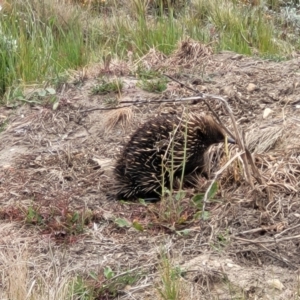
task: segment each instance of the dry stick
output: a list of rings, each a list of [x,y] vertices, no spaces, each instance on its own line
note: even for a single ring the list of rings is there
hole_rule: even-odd
[[[200,94],[197,90],[190,87],[176,79],[171,76],[170,76],[166,74],[162,74],[165,76],[174,81],[178,83],[182,86],[198,95],[197,97],[193,97],[185,98],[183,99],[197,100],[201,100],[206,104],[208,108],[212,113],[219,123],[225,130],[227,134],[233,138],[234,138],[234,135],[224,126],[219,117],[216,113],[212,108],[205,98],[208,95],[201,93]],[[224,98],[223,100],[225,101]]]
[[[199,100],[203,101],[207,106],[219,123],[229,136],[234,137],[234,135],[225,127],[216,113],[211,107],[205,98],[210,98],[221,101],[225,106],[229,114],[234,127],[235,134],[235,138],[240,149],[244,152],[242,157],[244,164],[246,179],[249,183],[252,189],[254,187],[250,173],[248,163],[249,162],[251,166],[253,173],[254,178],[256,179],[258,183],[262,184],[263,182],[259,173],[253,161],[251,154],[248,149],[245,148],[245,144],[237,128],[236,122],[234,118],[233,113],[229,105],[225,99],[219,96],[207,94],[200,93],[196,90],[186,85],[174,78],[168,75],[164,74],[168,78],[178,83],[188,89],[198,94],[196,97],[180,98],[169,100],[165,100],[155,101],[155,103],[172,102],[180,101]],[[144,104],[153,102],[150,100],[145,100],[143,101],[124,101],[121,103],[134,104]],[[113,108],[95,108],[87,110],[81,111],[81,113],[93,111],[98,110],[103,110],[118,109],[123,107],[117,107]],[[271,194],[268,188],[267,190],[269,199],[271,198]]]
[[[211,182],[204,195],[203,201],[202,212],[202,218],[204,217],[205,207],[206,203],[208,203],[208,195],[214,183],[215,183],[219,176],[236,158],[244,154],[244,151],[242,151],[237,153],[221,168],[221,169],[216,172],[214,178]]]
[[[112,110],[119,109],[126,107],[131,107],[131,105],[140,105],[147,104],[156,103],[154,104],[163,103],[168,103],[181,102],[195,100],[200,100],[205,101],[202,95],[198,96],[197,96],[182,98],[169,99],[155,100],[155,102],[151,100],[132,100],[122,101],[121,104],[130,104],[130,105],[113,107],[108,107],[102,108],[104,107],[99,107],[78,111],[81,113],[90,112],[100,110],[104,110],[104,111],[108,110]],[[215,117],[218,118],[218,116]]]
[[[231,237],[236,240],[238,240],[249,243],[254,244],[255,244],[260,247],[267,251],[267,254],[276,259],[286,264],[287,265],[295,268],[295,266],[287,259],[277,255],[269,249],[260,243],[263,243],[260,241],[254,241],[246,239],[234,237],[235,236]]]
[[[246,179],[249,183],[252,189],[254,189],[254,187],[249,169],[248,162],[248,158],[251,162],[252,161],[251,166],[253,170],[253,173],[257,175],[258,172],[252,160],[252,156],[248,156],[246,152],[245,145],[243,141],[242,137],[237,127],[237,125],[231,109],[227,101],[222,97],[214,95],[199,93],[202,97],[204,102],[208,107],[209,109],[213,114],[219,123],[226,131],[232,137],[233,137],[232,133],[225,127],[218,116],[208,103],[205,98],[210,98],[221,101],[226,108],[228,112],[232,122],[234,128],[235,136],[235,140],[236,140],[239,147],[244,153],[242,155],[242,159],[244,163],[244,164]],[[189,87],[176,79],[168,75],[164,74],[165,76],[178,83],[190,90],[196,93],[200,92],[194,89]],[[262,182],[261,178],[259,182]],[[257,177],[260,178],[260,176]]]
[[[203,95],[205,96],[214,99],[219,100],[223,103],[227,110],[231,119],[234,129],[235,134],[235,138],[237,142],[240,149],[244,152],[242,155],[242,159],[244,163],[244,166],[247,179],[252,189],[254,189],[254,187],[249,169],[248,163],[248,159],[245,148],[245,145],[241,135],[237,127],[237,125],[231,109],[227,101],[223,98],[219,96],[206,94],[208,95]]]
[[[277,241],[278,237],[282,235],[288,231],[296,228],[300,227],[300,224],[297,224],[297,225],[286,229],[279,233],[274,236]]]

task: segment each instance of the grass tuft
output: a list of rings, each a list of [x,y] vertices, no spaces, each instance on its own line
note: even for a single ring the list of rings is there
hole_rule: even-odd
[[[91,93],[93,95],[104,95],[110,93],[121,93],[123,86],[123,82],[120,80],[117,79],[115,80],[108,81],[104,80],[103,79],[101,83],[96,85],[92,88]]]

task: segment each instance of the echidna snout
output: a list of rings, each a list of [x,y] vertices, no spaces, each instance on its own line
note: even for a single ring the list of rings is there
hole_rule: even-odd
[[[201,171],[204,165],[204,160],[203,156],[206,150],[213,144],[223,142],[225,138],[222,128],[209,116],[189,113],[180,117],[176,115],[162,116],[157,117],[147,122],[134,133],[127,144],[126,144],[120,157],[117,161],[114,172],[117,182],[117,187],[116,198],[120,200],[142,198],[146,199],[153,198],[158,199],[162,191],[162,184],[169,188],[171,176],[177,177],[182,175],[184,169],[184,175],[190,174],[196,170]],[[232,139],[228,142],[234,142]]]

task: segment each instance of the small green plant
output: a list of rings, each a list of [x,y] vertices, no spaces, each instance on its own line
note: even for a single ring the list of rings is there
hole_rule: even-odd
[[[158,78],[156,79],[151,79],[149,80],[143,79],[137,83],[137,86],[146,91],[156,93],[160,93],[166,90],[167,88],[167,80],[163,78]]]
[[[78,276],[77,276],[69,286],[69,298],[67,299],[87,300],[91,300],[95,299],[94,294],[94,288],[85,281],[82,277]]]
[[[91,91],[92,95],[102,95],[110,93],[120,93],[121,92],[123,87],[123,83],[121,80],[117,79],[110,81],[102,80],[102,82],[101,83],[94,86]]]
[[[77,235],[83,233],[85,229],[86,225],[88,225],[91,221],[92,214],[90,210],[76,211],[71,211],[71,210],[63,214],[63,218],[62,219],[63,223],[62,224],[66,231],[67,231],[68,235]]]
[[[184,273],[184,272],[181,268],[177,266],[173,266],[170,257],[163,252],[161,255],[161,260],[159,270],[160,268],[160,285],[156,288],[162,300],[176,300],[183,299],[182,286],[180,279]],[[189,298],[184,298],[187,299]]]
[[[116,107],[119,103],[119,101],[117,97],[111,97],[104,99],[104,101],[103,101],[105,106],[108,107],[112,107],[110,108]]]
[[[87,226],[91,223],[93,216],[92,212],[89,210],[85,210],[85,209],[77,211],[73,210],[66,204],[62,205],[62,204],[58,207],[43,208],[43,213],[41,213],[41,208],[34,204],[33,204],[27,208],[20,207],[20,211],[10,209],[2,212],[3,217],[9,217],[10,219],[19,220],[19,219],[24,220],[28,224],[39,226],[43,229],[44,232],[55,232],[62,233],[62,236],[57,236],[58,239],[62,237],[67,238],[78,235],[82,234]]]
[[[121,228],[129,228],[131,227],[137,230],[138,231],[142,231],[144,230],[144,226],[137,221],[133,221],[132,223],[126,219],[124,218],[118,218],[114,221],[117,226]]]
[[[30,104],[42,104],[51,103],[53,106],[53,110],[57,109],[59,102],[56,94],[56,90],[50,87],[44,88],[39,88],[34,90],[26,95],[24,95],[23,90],[19,87],[14,89],[9,89],[9,90],[6,95],[7,103],[18,102],[22,102]]]
[[[137,78],[141,79],[146,80],[154,79],[160,77],[161,75],[160,73],[150,68],[148,69],[140,65],[139,65],[135,73],[137,77]]]
[[[110,279],[115,276],[115,275],[111,268],[109,267],[105,267],[104,270],[104,275],[106,279]]]
[[[26,220],[25,218],[26,223],[35,225],[39,225],[43,224],[43,218],[39,212],[39,208],[33,206],[29,206],[27,211],[26,214]]]
[[[0,118],[0,133],[4,131],[5,131],[5,129],[8,123],[8,120],[7,119],[1,120]]]
[[[143,273],[128,271],[119,274],[115,274],[110,267],[105,267],[103,272],[103,276],[98,276],[95,274],[91,275],[95,281],[93,285],[95,286],[94,299],[110,299],[118,296],[119,291],[123,289],[128,285],[132,285],[140,279]],[[102,278],[106,278],[101,280],[98,278]]]
[[[214,250],[221,251],[228,245],[230,241],[229,234],[228,230],[226,230],[226,231],[222,233],[220,232],[217,237],[217,238],[213,244],[211,244],[211,246]]]
[[[195,221],[196,220],[200,218],[201,218],[204,220],[208,220],[210,217],[210,213],[207,211],[202,211],[203,209],[204,202],[203,202],[205,194],[203,193],[199,193],[194,196],[192,200],[195,206],[196,206],[198,210],[194,216]],[[218,191],[218,183],[216,182],[214,182],[208,192],[207,200],[213,199],[214,197]]]

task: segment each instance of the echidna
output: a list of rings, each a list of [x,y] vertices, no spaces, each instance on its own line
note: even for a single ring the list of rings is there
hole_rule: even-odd
[[[116,198],[119,200],[142,198],[146,200],[158,200],[162,190],[162,184],[169,188],[170,181],[170,177],[173,173],[174,178],[182,175],[184,169],[184,175],[190,174],[196,170],[200,172],[204,165],[203,157],[204,153],[212,144],[224,141],[225,137],[224,133],[220,126],[208,115],[188,113],[181,116],[176,115],[160,116],[153,119],[147,122],[133,134],[123,151],[115,166],[114,172],[117,182],[117,189]],[[229,139],[229,143],[234,141]]]

